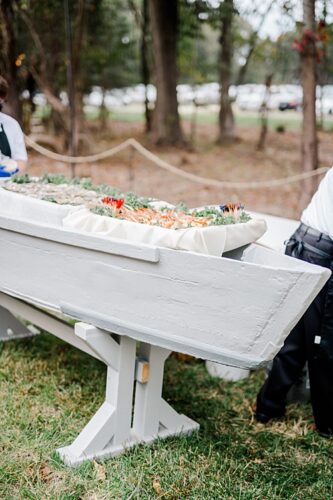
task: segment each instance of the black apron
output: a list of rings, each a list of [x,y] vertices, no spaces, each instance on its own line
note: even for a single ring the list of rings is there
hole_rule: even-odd
[[[302,255],[304,251],[308,251],[314,254],[315,257],[324,260],[319,264],[332,270],[332,274],[329,280],[325,286],[326,294],[321,324],[320,332],[318,332],[321,338],[320,344],[314,345],[318,359],[325,359],[333,362],[333,262],[332,254],[329,254],[322,249],[311,245],[305,242],[298,236],[296,232],[287,243],[286,254],[303,260]]]
[[[0,135],[0,151],[4,157],[5,156],[11,158],[11,150],[9,142],[6,134],[3,127],[3,124],[1,124]]]
[[[320,353],[321,357],[328,359],[333,362],[333,275],[332,275],[330,279],[327,284],[327,290],[323,316],[322,320],[321,329],[320,336],[321,334]],[[333,262],[331,262],[331,266],[330,268],[333,273]]]

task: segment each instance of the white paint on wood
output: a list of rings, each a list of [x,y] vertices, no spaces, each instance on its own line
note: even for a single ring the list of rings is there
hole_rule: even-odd
[[[267,230],[265,234],[257,241],[270,248],[278,251],[284,254],[284,242],[290,238],[290,237],[298,227],[300,223],[299,221],[282,217],[259,213],[251,213],[252,217],[259,218],[265,220],[267,226]]]
[[[299,224],[299,221],[258,213],[251,213],[252,216],[265,220],[267,227],[266,233],[256,242],[284,254],[285,247],[284,242],[287,241],[297,228]],[[206,366],[207,370],[212,376],[227,380],[237,381],[245,378],[249,375],[250,371],[221,364],[210,361],[206,361]]]
[[[52,217],[53,224],[38,221],[37,210],[32,223],[0,213],[0,259],[2,266],[0,277],[0,304],[14,314],[20,315],[107,364],[107,384],[105,401],[73,443],[58,451],[67,464],[76,465],[87,459],[111,457],[140,441],[150,442],[157,438],[194,431],[199,426],[186,416],[178,414],[162,397],[164,363],[171,349],[245,368],[257,366],[271,359],[279,349],[289,331],[330,276],[329,270],[288,258],[255,245],[240,253],[239,259],[223,258],[139,245],[135,245],[64,230],[56,224],[56,213]],[[82,321],[76,327],[76,336],[71,327],[15,297],[59,311],[64,311]],[[136,340],[142,341],[139,359],[149,365],[149,377],[142,378],[136,370]],[[134,385],[136,390],[132,428],[132,400]],[[119,339],[110,336],[110,332],[120,335]]]
[[[150,367],[151,375],[146,384],[136,381],[136,392],[133,416],[133,428],[132,424],[132,405],[136,359],[136,341],[125,336],[120,337],[119,342],[109,343],[110,334],[87,324],[82,323],[76,326],[76,332],[84,342],[95,351],[98,356],[107,363],[107,384],[105,401],[71,445],[59,449],[58,452],[67,465],[76,466],[86,460],[106,458],[117,455],[139,442],[151,442],[158,438],[163,438],[182,433],[188,433],[198,429],[199,425],[184,415],[180,415],[167,403],[161,397],[163,381],[164,361],[170,352],[157,347],[141,346],[140,359],[144,356]],[[113,361],[112,351],[118,358],[118,368],[109,365],[107,359]]]
[[[36,335],[32,332],[25,326],[15,317],[6,309],[0,306],[0,342],[16,339],[20,339]]]
[[[23,221],[8,217],[4,217],[0,215],[0,227],[26,235],[31,235],[43,239],[83,248],[92,249],[111,254],[124,256],[140,260],[145,260],[151,262],[158,262],[159,258],[159,252],[156,247],[145,244],[137,245],[114,238],[110,238],[106,239],[96,235],[91,235],[87,236],[85,233],[77,231],[73,234],[73,232],[61,227],[53,227],[47,224],[32,222],[24,220]]]
[[[100,359],[92,349],[85,343],[75,336],[73,327],[61,320],[53,316],[46,311],[42,311],[34,306],[23,301],[3,293],[0,293],[0,305],[10,311],[17,316],[19,316],[48,332],[54,335],[64,341],[100,360]]]
[[[0,290],[20,296],[35,303],[60,310],[63,304],[72,305],[74,310],[85,312],[89,317],[79,318],[101,327],[93,320],[99,316],[104,318],[103,328],[121,334],[128,334],[120,327],[114,331],[114,325],[130,325],[130,329],[137,333],[135,338],[168,348],[245,368],[257,366],[273,357],[281,346],[287,334],[329,277],[329,271],[276,253],[254,245],[244,252],[242,261],[159,248],[159,262],[153,262],[78,246],[33,235],[24,233],[24,224],[18,220],[19,233],[14,227],[3,229],[0,222],[0,257],[3,267],[0,279]],[[78,236],[73,234],[73,242]]]

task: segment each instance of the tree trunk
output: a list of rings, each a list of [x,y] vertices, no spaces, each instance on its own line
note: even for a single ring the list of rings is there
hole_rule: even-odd
[[[145,118],[146,132],[151,132],[152,128],[151,119],[151,110],[149,109],[148,90],[148,86],[150,82],[150,71],[148,57],[148,41],[149,21],[148,4],[148,0],[143,0],[142,11],[142,23],[141,46],[141,62],[142,82],[145,87]]]
[[[319,67],[318,76],[318,83],[320,86],[320,117],[319,126],[317,126],[320,130],[324,130],[324,111],[323,107],[324,91],[324,87],[328,84],[329,80],[329,69],[330,67],[328,55],[328,41],[326,37],[327,21],[327,17],[328,13],[327,8],[327,4],[326,0],[323,0],[323,6],[322,11],[321,20],[319,24],[324,31],[324,39],[322,43],[322,55]]]
[[[311,33],[307,36],[303,52],[301,54],[302,74],[303,96],[303,116],[302,139],[302,167],[304,172],[310,172],[318,167],[318,146],[316,124],[316,58],[315,29],[315,0],[303,0],[304,33]],[[300,201],[301,208],[304,208],[310,200],[314,192],[316,185],[314,178],[310,178],[303,181],[302,193]]]
[[[3,34],[4,46],[2,50],[4,61],[5,76],[9,84],[9,88],[6,105],[5,106],[5,111],[16,119],[20,121],[22,117],[22,108],[20,100],[20,94],[17,76],[16,57],[17,57],[16,44],[16,39],[14,31],[14,23],[12,5],[12,0],[0,0],[1,15],[3,22]]]
[[[140,49],[141,61],[141,78],[145,88],[145,98],[144,102],[145,114],[145,129],[148,134],[152,129],[152,112],[149,105],[148,92],[148,86],[151,81],[151,74],[149,60],[149,36],[150,28],[149,9],[148,0],[141,0],[141,10],[135,0],[128,0],[129,6],[134,15],[138,27],[141,33]]]
[[[72,60],[73,82],[73,89],[74,111],[72,118],[75,123],[74,127],[75,129],[75,133],[73,137],[74,142],[73,155],[76,155],[79,147],[79,136],[84,133],[85,127],[85,116],[83,107],[84,87],[84,75],[82,69],[82,56],[84,44],[84,39],[86,28],[86,12],[87,4],[86,0],[79,0],[77,10],[76,16],[72,31],[73,35],[73,56]]]
[[[99,110],[99,121],[101,130],[106,131],[108,126],[108,119],[109,113],[105,103],[106,92],[107,92],[105,87],[103,85],[102,90],[102,101]]]
[[[268,129],[268,104],[271,92],[271,87],[272,83],[273,75],[268,75],[266,79],[265,88],[265,93],[263,101],[261,105],[260,113],[261,123],[261,129],[259,139],[257,146],[257,150],[264,150],[265,146]]]
[[[153,138],[156,143],[161,144],[178,144],[183,142],[183,138],[178,111],[177,92],[176,88],[178,75],[177,64],[177,39],[178,17],[178,9],[177,0],[149,0],[149,10],[151,22],[153,43],[154,60],[157,94],[156,102],[153,119]]]
[[[219,119],[219,134],[217,142],[221,144],[234,141],[235,137],[235,126],[233,112],[229,96],[229,89],[231,82],[233,49],[232,28],[232,23],[234,12],[234,4],[233,0],[225,0],[222,7],[222,26],[220,40],[221,48],[220,79],[221,93]]]

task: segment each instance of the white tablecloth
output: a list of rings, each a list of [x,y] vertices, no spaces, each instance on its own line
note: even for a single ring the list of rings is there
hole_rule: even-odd
[[[68,229],[78,230],[99,235],[100,236],[122,239],[138,244],[143,243],[180,250],[185,250],[205,254],[219,256],[223,253],[253,242],[262,236],[266,230],[266,222],[261,219],[254,219],[247,222],[228,225],[218,225],[201,228],[197,227],[176,230],[142,224],[110,217],[93,214],[86,207],[79,210],[72,210],[63,220],[63,225]]]
[[[20,219],[52,226],[61,226],[67,229],[94,234],[107,238],[116,238],[138,244],[142,243],[179,250],[191,251],[204,254],[219,256],[223,253],[253,242],[260,238],[266,232],[266,222],[261,219],[253,219],[248,222],[229,225],[213,226],[201,228],[195,227],[184,229],[167,229],[94,214],[84,207],[75,207],[68,205],[61,205],[33,198],[5,190],[0,188],[0,216]]]

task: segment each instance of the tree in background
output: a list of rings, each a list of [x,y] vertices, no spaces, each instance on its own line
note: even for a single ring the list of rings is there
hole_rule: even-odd
[[[329,34],[327,28],[327,14],[328,16],[327,1],[325,0],[323,1],[321,18],[318,24],[318,39],[322,42],[322,46],[318,70],[318,85],[320,85],[320,94],[319,98],[320,112],[320,120],[318,126],[322,131],[324,128],[324,108],[323,110],[324,87],[328,82],[329,73],[328,46]]]
[[[51,5],[48,1],[30,0],[24,2],[16,0],[15,9],[18,26],[18,30],[20,34],[19,43],[22,49],[25,48],[26,57],[24,63],[26,67],[33,77],[39,89],[43,93],[51,109],[49,123],[56,134],[65,138],[68,132],[67,106],[60,97],[61,91],[66,88],[66,78],[64,32],[64,13],[62,0],[55,0]],[[58,36],[62,27],[63,36]],[[57,30],[53,29],[56,24]]]
[[[295,42],[295,46],[300,53],[303,91],[303,112],[301,161],[304,172],[310,172],[318,167],[318,146],[316,122],[316,70],[318,54],[316,44],[317,37],[316,32],[315,7],[315,0],[303,0],[303,31],[301,39]],[[300,206],[303,207],[307,205],[315,189],[315,183],[314,178],[309,178],[303,181],[303,188],[300,202]]]
[[[211,0],[173,0],[166,2],[159,0],[71,0],[69,4],[73,35],[76,106],[83,130],[89,131],[90,124],[85,120],[99,115],[96,109],[85,107],[85,100],[95,86],[95,95],[101,96],[100,116],[102,129],[108,131],[111,104],[128,103],[127,89],[118,89],[139,83],[147,84],[154,81],[158,87],[152,138],[157,142],[175,144],[183,141],[177,102],[177,82],[191,85],[192,89],[185,87],[181,88],[183,101],[195,103],[193,117],[199,116],[198,107],[217,101],[215,87],[201,93],[200,84],[221,81],[219,125],[219,143],[233,140],[235,132],[229,90],[231,83],[262,83],[274,73],[274,83],[299,83],[299,59],[308,71],[312,43],[318,47],[314,49],[317,59],[323,40],[318,42],[320,30],[314,32],[314,40],[304,43],[311,31],[305,29],[300,49],[301,57],[290,47],[296,35],[291,24],[289,33],[283,33],[277,41],[260,35],[260,29],[274,2],[257,0],[247,4],[241,0],[224,0],[216,3]],[[48,132],[55,133],[57,137],[65,137],[69,132],[66,67],[64,0],[0,0],[0,41],[2,48],[0,55],[0,71],[8,76],[13,95],[10,99],[13,114],[18,117],[28,89],[32,108],[32,96],[37,90],[47,99],[47,105],[43,107],[43,120]],[[312,60],[319,73],[325,75],[325,83],[333,82],[331,68],[333,59],[332,28],[329,14],[324,16],[327,0],[318,3],[325,19],[325,54],[320,61]],[[276,0],[280,7],[287,9],[290,20],[294,21],[297,14],[294,1]],[[150,103],[146,92],[145,106],[146,132],[151,128]],[[89,133],[85,133],[81,142],[92,146]],[[139,91],[134,91],[138,103]],[[148,13],[154,14],[150,22]],[[263,123],[267,125],[267,115]]]
[[[105,92],[110,89],[139,82],[136,33],[131,33],[132,20],[126,0],[76,0],[69,3],[73,37],[74,59],[73,63],[77,114],[79,123],[80,138],[83,143],[90,141],[85,131],[84,95],[90,92],[93,86],[100,86]],[[55,0],[51,2],[44,0],[14,0],[14,15],[17,26],[17,53],[24,52],[25,56],[22,66],[27,73],[32,75],[39,90],[47,100],[49,112],[47,123],[50,132],[66,139],[69,130],[67,92],[64,5],[63,0]]]
[[[243,40],[243,44],[245,44],[246,51],[243,57],[244,61],[239,67],[238,75],[236,79],[236,85],[240,85],[244,84],[249,65],[255,51],[258,43],[260,39],[259,34],[262,27],[274,4],[277,0],[270,0],[267,5],[264,11],[259,14],[258,13],[261,2],[258,4],[254,3],[249,14],[251,16],[255,15],[259,15],[260,19],[258,24],[255,29],[251,28],[247,39]]]
[[[221,31],[220,42],[221,46],[220,69],[220,83],[221,91],[219,118],[219,128],[218,143],[222,144],[226,142],[232,142],[235,138],[235,126],[233,112],[229,94],[229,90],[231,83],[233,60],[233,19],[235,12],[234,0],[224,0],[223,4],[221,7]]]
[[[102,128],[105,129],[109,115],[109,109],[106,104],[108,93],[111,89],[132,85],[140,82],[139,45],[140,34],[141,12],[139,2],[132,2],[131,11],[128,10],[128,1],[118,0],[94,0],[94,10],[88,19],[87,32],[87,41],[85,49],[84,72],[84,93],[89,93],[92,87],[100,87],[102,94],[102,99],[99,116]],[[133,15],[133,4],[135,9]]]
[[[183,143],[183,136],[181,128],[178,110],[177,93],[177,82],[178,78],[177,57],[178,12],[178,4],[177,0],[149,0],[149,9],[151,24],[153,47],[155,80],[157,92],[156,102],[153,117],[153,141],[159,144],[179,144]]]
[[[151,51],[150,22],[148,4],[148,0],[141,0],[140,4],[134,0],[128,0],[129,6],[133,13],[135,18],[136,24],[140,31],[140,55],[141,83],[143,83],[145,90],[144,106],[145,110],[145,130],[148,134],[152,129],[152,125],[151,112],[148,94],[148,86],[151,82]]]
[[[5,76],[9,84],[9,90],[6,105],[6,111],[11,115],[18,120],[20,120],[22,115],[22,108],[20,98],[20,86],[18,76],[18,67],[20,63],[20,59],[18,59],[17,42],[15,28],[16,26],[13,9],[13,2],[10,0],[0,0],[1,24],[1,38],[0,42],[2,46],[0,66],[1,73]]]
[[[300,78],[299,63],[299,56],[292,47],[296,34],[294,30],[280,35],[278,39],[273,41],[269,38],[260,39],[257,44],[256,48],[251,59],[246,75],[245,83],[263,83],[267,77],[267,74],[274,73],[274,83],[279,84],[288,83],[293,84],[297,84]]]
[[[265,86],[265,91],[263,101],[260,108],[260,117],[261,125],[259,138],[257,146],[257,150],[264,150],[268,131],[268,124],[269,100],[271,93],[271,87],[273,78],[273,74],[269,74],[266,79]]]

